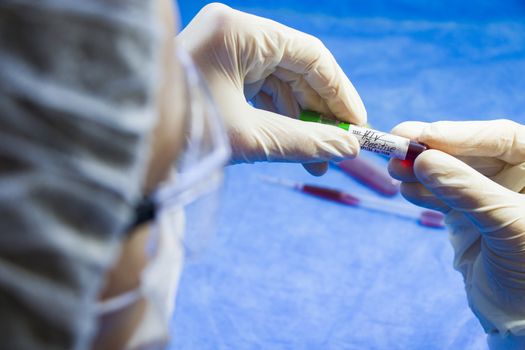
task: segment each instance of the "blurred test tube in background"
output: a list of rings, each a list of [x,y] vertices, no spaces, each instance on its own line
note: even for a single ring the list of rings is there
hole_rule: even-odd
[[[362,184],[380,194],[386,196],[394,196],[399,193],[400,183],[399,181],[392,178],[389,174],[386,166],[382,167],[367,159],[361,156],[351,159],[350,159],[335,163],[341,170]]]

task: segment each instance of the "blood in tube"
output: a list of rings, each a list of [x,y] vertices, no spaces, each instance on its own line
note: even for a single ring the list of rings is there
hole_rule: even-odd
[[[421,213],[418,223],[420,224],[427,227],[437,228],[441,228],[445,227],[445,222],[444,224],[445,215],[440,212],[435,211],[431,210],[426,210]]]
[[[366,186],[384,196],[394,196],[399,193],[400,181],[393,179],[385,168],[377,165],[371,161],[360,156],[356,158],[342,161],[336,164],[342,171]]]
[[[360,200],[356,197],[342,191],[334,189],[307,184],[302,184],[297,187],[300,191],[314,196],[352,206],[356,206],[359,205]]]
[[[410,140],[410,141],[405,159],[405,161],[406,161],[412,164],[416,158],[418,156],[423,152],[428,149],[428,146],[422,143]]]
[[[364,127],[362,127],[328,118],[317,112],[309,110],[303,110],[300,114],[299,119],[303,121],[321,123],[335,126],[350,132],[358,141],[362,149],[392,158],[413,162],[417,156],[427,149],[427,145],[399,136]]]
[[[268,182],[285,186],[309,195],[327,200],[354,207],[360,207],[365,209],[393,214],[398,216],[416,220],[420,225],[432,228],[445,228],[444,215],[440,212],[429,210],[422,211],[415,207],[385,199],[375,198],[370,197],[353,195],[343,191],[333,188],[297,182],[284,179],[274,178],[266,176],[261,176],[262,179]]]

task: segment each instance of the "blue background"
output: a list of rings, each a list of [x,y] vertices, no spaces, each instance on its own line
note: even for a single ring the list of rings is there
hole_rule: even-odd
[[[265,183],[258,178],[262,174],[342,188],[352,193],[376,195],[332,167],[322,178],[311,177],[298,164],[255,164],[228,167],[218,234],[205,254],[187,266],[182,277],[172,329],[174,349],[486,349],[484,334],[478,322],[468,309],[461,277],[452,267],[452,254],[446,231],[429,229],[397,217],[338,205]],[[232,7],[272,19],[319,37],[332,52],[359,92],[367,108],[370,122],[378,129],[388,130],[404,120],[457,120],[506,118],[525,123],[525,7],[524,1],[387,1],[266,1],[226,1]],[[179,1],[183,24],[187,23],[207,1]],[[380,164],[387,165],[383,159],[363,155]]]

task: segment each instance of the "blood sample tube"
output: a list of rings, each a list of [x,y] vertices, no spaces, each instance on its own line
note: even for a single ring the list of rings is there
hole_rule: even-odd
[[[426,210],[421,213],[421,214],[418,221],[421,225],[429,227],[437,228],[441,228],[445,227],[445,215],[440,212],[431,210]]]
[[[405,204],[393,202],[389,200],[379,199],[363,196],[358,197],[336,189],[308,184],[295,184],[294,188],[304,193],[317,197],[341,203],[341,204],[369,209],[381,212],[385,212],[407,218],[415,219],[420,225],[431,228],[445,228],[444,218],[446,217],[440,212],[429,210],[421,210],[415,207],[409,206]]]
[[[282,185],[312,196],[354,207],[359,207],[379,212],[389,213],[397,216],[415,220],[421,225],[433,228],[441,228],[445,227],[444,220],[444,214],[431,210],[422,210],[414,206],[389,200],[358,195],[354,195],[337,189],[311,184],[302,183],[283,179],[262,176],[261,178],[268,182]]]
[[[408,161],[413,162],[417,156],[427,149],[426,145],[403,137],[383,132],[368,128],[356,126],[351,124],[327,118],[317,112],[308,110],[303,110],[298,118],[304,121],[321,123],[335,126],[351,132],[357,138],[361,148],[373,152],[384,155],[390,158],[395,158]]]
[[[360,200],[356,197],[347,193],[334,189],[319,186],[308,184],[295,185],[297,189],[305,193],[318,197],[337,202],[341,203],[346,205],[355,206],[359,205]]]
[[[369,188],[385,196],[394,196],[399,193],[400,181],[393,179],[389,174],[385,167],[381,167],[362,157],[356,157],[358,158],[346,160],[336,163],[336,164],[342,171]]]

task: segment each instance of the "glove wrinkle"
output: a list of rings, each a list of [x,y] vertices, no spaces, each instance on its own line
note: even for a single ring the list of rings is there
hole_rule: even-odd
[[[413,173],[393,161],[388,168],[394,177],[403,180],[403,195],[412,202],[427,207],[439,199],[451,208],[445,221],[450,231],[449,239],[454,250],[454,266],[463,276],[469,305],[490,337],[488,342],[499,342],[511,338],[515,344],[525,344],[525,197],[521,194],[525,188],[525,130],[523,126],[507,120],[452,122],[445,121],[436,123],[406,122],[395,127],[394,132],[399,135],[416,139],[429,145],[432,149],[419,156],[414,164]],[[429,190],[434,196],[429,195],[425,189]]]
[[[366,112],[358,94],[329,51],[319,39],[272,21],[237,11],[221,4],[211,4],[204,7],[177,38],[180,45],[186,48],[200,69],[224,118],[232,149],[231,163],[265,161],[313,163],[355,157],[359,151],[357,140],[352,134],[334,127],[302,122],[292,118],[297,118],[301,108],[312,108],[328,115],[336,115],[343,120],[360,124],[366,122]],[[306,166],[314,175],[326,171],[326,163]],[[250,106],[247,101],[251,101],[254,107]]]

